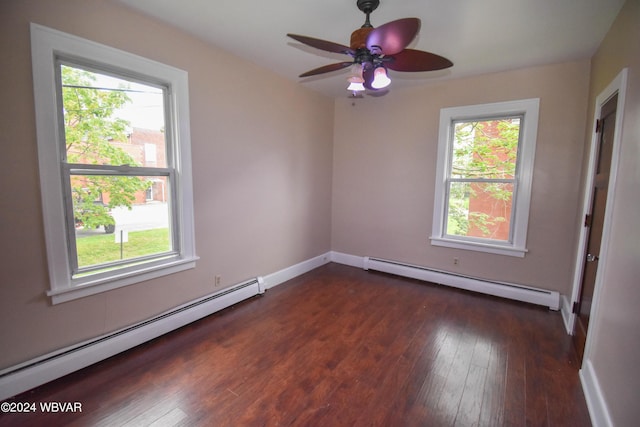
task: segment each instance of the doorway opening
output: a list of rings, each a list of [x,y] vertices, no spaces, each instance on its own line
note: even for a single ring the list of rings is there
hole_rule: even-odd
[[[592,134],[584,193],[584,201],[581,219],[582,223],[576,255],[572,294],[569,307],[565,307],[568,332],[574,336],[574,344],[581,360],[588,358],[590,341],[589,320],[596,314],[599,297],[603,291],[602,279],[606,265],[611,212],[615,196],[615,185],[620,147],[620,133],[627,78],[627,69],[623,69],[619,74],[596,99],[594,119],[594,129]]]

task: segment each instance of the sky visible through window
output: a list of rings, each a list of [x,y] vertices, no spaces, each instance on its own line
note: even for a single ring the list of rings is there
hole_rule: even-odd
[[[119,89],[124,86],[128,89],[127,94],[131,101],[122,108],[116,111],[115,115],[130,122],[132,128],[133,127],[154,130],[160,130],[164,128],[163,93],[162,89],[155,87],[96,73],[94,73],[96,78],[95,85],[97,87],[109,89]]]

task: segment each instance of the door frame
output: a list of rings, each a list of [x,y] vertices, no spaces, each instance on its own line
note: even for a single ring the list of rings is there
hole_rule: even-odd
[[[577,315],[572,312],[572,306],[578,300],[587,250],[588,240],[588,228],[584,226],[584,218],[591,210],[593,200],[594,186],[599,134],[595,132],[595,125],[601,114],[602,108],[616,93],[618,94],[610,173],[601,244],[599,257],[601,261],[596,274],[594,294],[589,318],[594,319],[597,312],[602,287],[601,283],[607,267],[607,257],[612,214],[614,204],[617,174],[619,163],[619,155],[621,143],[621,134],[624,111],[628,69],[624,68],[596,98],[594,115],[592,123],[590,149],[585,182],[583,189],[584,197],[580,220],[580,233],[576,253],[573,278],[572,293],[569,306],[565,308],[568,315],[566,325],[568,333],[573,335],[575,330]],[[589,358],[591,343],[595,325],[592,321],[587,334],[583,358],[583,362]]]

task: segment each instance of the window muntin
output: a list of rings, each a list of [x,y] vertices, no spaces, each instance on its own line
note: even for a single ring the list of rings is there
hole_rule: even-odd
[[[539,107],[539,98],[515,101],[441,109],[432,235],[430,239],[433,245],[522,257],[526,252],[526,237],[528,222]]]
[[[31,24],[31,41],[39,167],[45,237],[50,283],[48,294],[54,304],[67,301],[193,268],[197,259],[195,251],[187,73],[176,68],[36,24]],[[76,222],[72,187],[76,189],[76,204],[92,211],[101,205],[114,204],[108,210],[118,223],[117,217],[132,214],[124,203],[111,203],[119,194],[90,187],[85,180],[97,178],[129,178],[142,182],[142,191],[136,191],[132,202],[161,205],[161,209],[151,216],[161,222],[169,236],[158,248],[140,254],[128,255],[121,260],[86,261],[78,256],[76,242]],[[119,89],[127,89],[126,96],[135,97],[144,92],[153,92],[162,99],[160,120],[148,120],[142,127],[149,129],[149,123],[165,122],[154,128],[163,134],[159,143],[156,135],[142,135],[136,125],[122,126],[115,136],[97,126],[101,148],[109,153],[106,157],[98,150],[67,152],[63,105],[62,65],[93,73],[101,87],[86,86],[90,92],[117,93]],[[154,149],[145,149],[127,159],[117,150],[126,139],[121,136],[123,130],[126,135],[139,133],[143,144],[155,144],[155,162],[143,160],[152,156]],[[114,226],[113,241],[130,240],[134,235],[118,232]],[[94,223],[87,231],[96,232]],[[104,231],[104,225],[100,223],[98,231]]]

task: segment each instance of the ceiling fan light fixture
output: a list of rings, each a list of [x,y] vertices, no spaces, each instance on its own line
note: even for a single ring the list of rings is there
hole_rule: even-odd
[[[383,66],[378,66],[374,71],[374,77],[371,83],[371,87],[375,89],[381,89],[387,87],[391,82],[390,78],[388,77],[386,68]]]
[[[311,37],[293,34],[286,34],[291,38],[308,46],[331,53],[345,54],[351,57],[351,61],[345,61],[319,67],[301,74],[300,78],[338,71],[350,66],[350,71],[347,80],[349,84],[348,90],[353,92],[354,97],[360,97],[356,93],[366,90],[377,90],[385,88],[390,85],[391,81],[388,75],[387,69],[403,72],[418,72],[440,70],[453,66],[452,62],[445,58],[429,52],[407,48],[419,33],[421,23],[419,18],[403,18],[392,21],[374,28],[370,21],[370,14],[380,5],[380,0],[356,0],[357,6],[366,16],[364,25],[351,33],[351,40],[349,46]]]
[[[362,64],[356,63],[354,63],[351,67],[349,76],[347,80],[351,83],[364,83],[363,72],[363,68]]]
[[[349,86],[348,86],[347,90],[355,93],[358,92],[365,91],[365,88],[363,82],[350,82]]]

